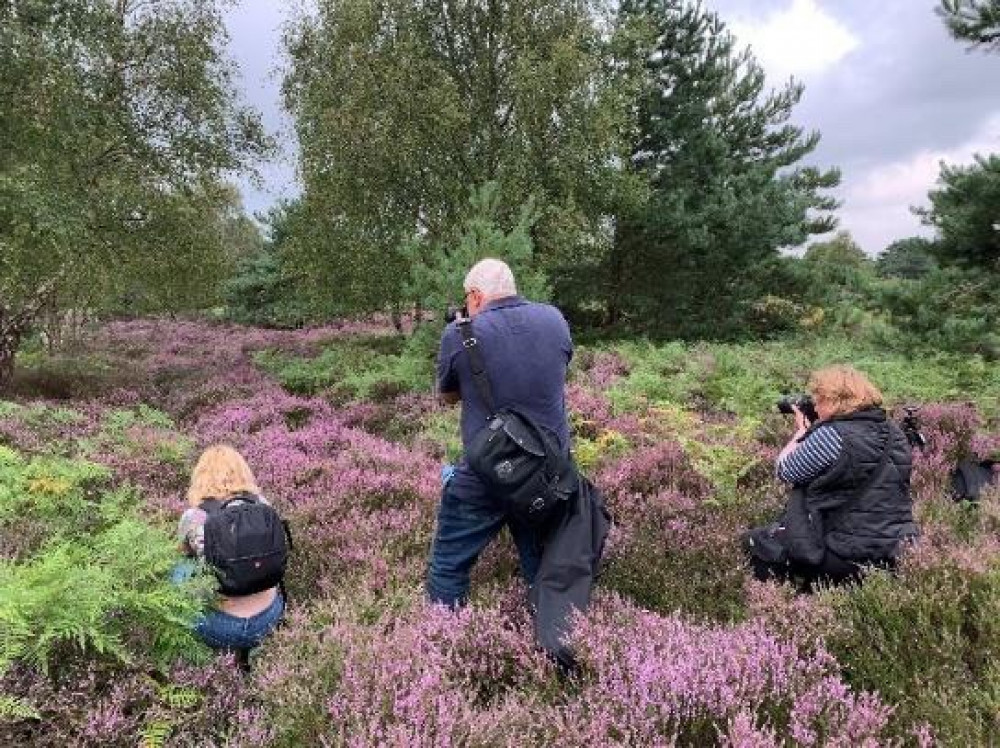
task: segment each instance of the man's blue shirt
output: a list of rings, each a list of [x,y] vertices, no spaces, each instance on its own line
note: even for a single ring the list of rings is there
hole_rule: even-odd
[[[472,321],[472,330],[479,343],[496,408],[510,407],[518,410],[553,432],[564,449],[569,449],[569,428],[565,404],[565,384],[568,365],[574,352],[568,325],[560,312],[554,306],[526,301],[518,295],[489,302]],[[459,392],[462,401],[461,428],[463,445],[467,448],[474,434],[485,425],[489,413],[474,384],[469,361],[457,324],[452,323],[444,330],[438,358],[437,381],[438,392]]]

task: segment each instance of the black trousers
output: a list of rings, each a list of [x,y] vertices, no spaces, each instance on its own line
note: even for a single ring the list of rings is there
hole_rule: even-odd
[[[770,581],[791,582],[796,586],[799,592],[809,594],[813,592],[818,585],[835,586],[860,582],[863,574],[864,566],[841,557],[827,550],[821,564],[811,564],[794,561],[783,563],[763,561],[752,554],[748,554],[754,577],[761,581]],[[886,559],[875,562],[866,562],[866,566],[874,566],[890,569],[895,565],[893,559]]]

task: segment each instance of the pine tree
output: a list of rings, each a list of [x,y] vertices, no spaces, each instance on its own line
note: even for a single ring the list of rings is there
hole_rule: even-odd
[[[948,29],[954,38],[970,42],[975,46],[984,46],[1000,52],[1000,0],[942,0],[937,13],[943,18]]]
[[[646,174],[651,183],[651,198],[635,212],[618,215],[615,244],[605,267],[609,316],[658,332],[686,335],[720,335],[736,331],[744,305],[759,292],[762,277],[782,246],[802,244],[810,234],[828,232],[836,223],[826,212],[836,207],[836,202],[820,192],[839,183],[839,171],[795,166],[816,147],[820,136],[788,123],[792,110],[803,94],[803,86],[791,81],[777,91],[765,92],[765,76],[749,50],[738,51],[735,40],[716,14],[682,0],[641,0],[622,3],[621,14],[650,23],[656,31],[654,45],[646,53],[647,84],[639,102],[639,137],[633,150],[631,168]]]
[[[925,223],[938,229],[939,236],[932,251],[942,263],[993,273],[1000,273],[1000,154],[987,156],[976,155],[974,164],[967,166],[955,166],[943,165],[939,179],[939,187],[929,192],[930,208],[916,210]]]

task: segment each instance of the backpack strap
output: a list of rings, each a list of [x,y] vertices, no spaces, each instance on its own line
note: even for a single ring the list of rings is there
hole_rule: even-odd
[[[858,502],[867,495],[881,475],[889,461],[892,438],[892,429],[887,420],[887,434],[885,442],[882,449],[881,457],[879,462],[858,492],[855,501]]]
[[[224,509],[234,503],[238,502],[250,504],[257,504],[261,503],[260,498],[250,493],[242,493],[233,496],[222,502],[222,508]]]
[[[212,498],[203,500],[200,504],[199,507],[209,515],[215,514],[222,510],[224,503],[217,499]]]
[[[478,339],[473,335],[471,319],[463,319],[456,324],[462,336],[463,344],[468,356],[474,383],[478,392],[489,412],[490,417],[496,413],[496,408]]]
[[[225,499],[210,498],[202,501],[200,506],[207,514],[211,515],[227,508],[233,503],[240,502],[251,504],[261,503],[259,497],[249,493],[240,493]]]

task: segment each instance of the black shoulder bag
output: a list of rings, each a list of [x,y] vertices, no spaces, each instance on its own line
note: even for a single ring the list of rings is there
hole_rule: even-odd
[[[556,515],[576,490],[578,478],[572,459],[560,449],[555,437],[524,414],[512,408],[496,408],[479,344],[471,329],[471,319],[459,321],[458,326],[469,361],[475,386],[489,413],[486,424],[474,436],[466,451],[466,458],[470,467],[491,490],[508,502],[511,512],[529,525],[540,526]]]
[[[995,471],[996,462],[991,460],[980,461],[970,460],[962,460],[950,475],[952,496],[955,501],[978,501],[983,491],[992,485],[1000,485],[1000,474]]]

